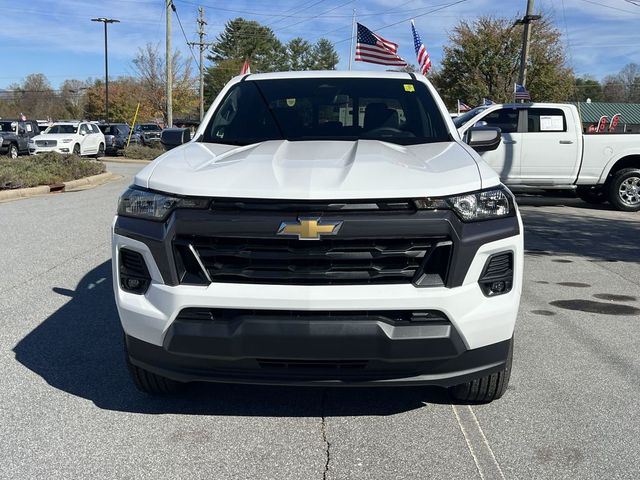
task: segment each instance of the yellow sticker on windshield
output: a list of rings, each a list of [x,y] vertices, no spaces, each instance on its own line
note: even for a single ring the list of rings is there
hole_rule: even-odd
[[[415,90],[414,85],[410,84],[404,84],[404,90],[408,92],[414,92]]]

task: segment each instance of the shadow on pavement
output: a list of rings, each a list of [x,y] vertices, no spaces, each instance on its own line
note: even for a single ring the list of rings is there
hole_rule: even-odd
[[[86,274],[74,291],[58,288],[52,289],[58,294],[70,297],[70,301],[48,318],[14,347],[16,359],[23,365],[42,377],[52,386],[73,395],[91,400],[98,407],[110,410],[152,414],[170,413],[181,414],[263,416],[284,416],[389,415],[420,408],[426,403],[451,403],[444,389],[408,388],[375,388],[335,389],[208,384],[195,384],[177,396],[152,397],[138,392],[129,379],[124,360],[123,339],[112,289],[111,261],[108,261]]]
[[[556,211],[528,209],[522,212],[525,229],[525,252],[530,255],[573,255],[604,262],[640,262],[640,213],[615,212],[615,217],[607,217],[592,215],[579,215],[563,209]]]
[[[559,193],[552,196],[545,194],[516,194],[516,200],[519,206],[542,207],[549,207],[554,206],[563,207],[563,206],[589,210],[593,210],[616,211],[609,203],[595,204],[588,203],[576,197],[573,193],[570,192],[565,195]]]

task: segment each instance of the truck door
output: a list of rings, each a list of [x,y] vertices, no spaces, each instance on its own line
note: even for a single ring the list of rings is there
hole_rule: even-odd
[[[31,127],[31,125],[27,123],[23,122],[19,122],[17,129],[17,138],[18,148],[19,152],[23,152],[28,150],[28,144],[30,137],[27,127]]]
[[[496,150],[479,153],[482,157],[499,175],[502,182],[506,184],[520,183],[520,171],[521,151],[522,145],[521,138],[522,134],[518,130],[522,110],[511,107],[504,107],[490,112],[486,115],[478,120],[481,126],[485,122],[487,126],[500,128],[502,132],[502,138],[501,143]]]
[[[539,107],[534,107],[527,109],[527,118],[526,131],[522,134],[523,138],[521,175],[523,183],[534,185],[566,185],[573,184],[579,171],[581,156],[581,132],[576,132],[576,125],[580,125],[577,119],[572,118],[571,111],[559,108]]]

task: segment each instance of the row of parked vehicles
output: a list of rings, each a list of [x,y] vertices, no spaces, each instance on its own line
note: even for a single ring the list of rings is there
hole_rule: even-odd
[[[53,151],[64,154],[74,154],[82,156],[90,156],[117,155],[126,147],[127,143],[151,146],[160,142],[161,127],[154,123],[146,123],[136,124],[132,133],[128,124],[122,123],[102,123],[83,121],[62,121],[43,125],[35,120],[26,120],[4,119],[0,121],[0,154],[15,158],[22,154],[35,154]]]

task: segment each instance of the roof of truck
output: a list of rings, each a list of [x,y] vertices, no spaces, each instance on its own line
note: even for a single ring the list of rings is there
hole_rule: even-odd
[[[410,79],[412,75],[416,77],[423,76],[417,73],[411,74],[405,72],[385,71],[340,71],[331,70],[327,71],[295,71],[251,74],[244,75],[244,80],[258,80],[281,79],[308,78],[384,78]]]

